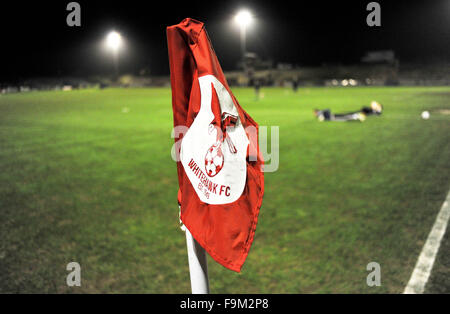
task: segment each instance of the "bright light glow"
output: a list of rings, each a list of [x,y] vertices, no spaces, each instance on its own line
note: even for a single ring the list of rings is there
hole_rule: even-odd
[[[430,118],[430,113],[427,111],[423,111],[421,114],[422,119],[426,119],[425,120]]]
[[[122,43],[122,39],[121,35],[117,32],[116,31],[112,31],[107,35],[106,39],[106,43],[108,47],[114,51],[116,51],[121,47]]]
[[[240,10],[242,11],[238,12],[234,19],[237,24],[242,27],[245,27],[251,24],[253,18],[250,12],[246,10]]]

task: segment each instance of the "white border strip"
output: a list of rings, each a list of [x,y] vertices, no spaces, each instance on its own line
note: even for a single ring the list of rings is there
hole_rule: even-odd
[[[423,293],[427,282],[432,270],[435,259],[440,246],[441,241],[445,233],[450,214],[450,190],[436,218],[436,220],[430,232],[416,264],[410,279],[403,293],[406,294],[410,294]]]

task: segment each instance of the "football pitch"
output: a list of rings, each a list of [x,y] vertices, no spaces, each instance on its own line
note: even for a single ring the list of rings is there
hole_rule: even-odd
[[[425,241],[449,189],[450,177],[450,87],[417,87],[303,88],[296,93],[285,88],[261,88],[262,98],[256,101],[253,89],[233,88],[233,92],[245,110],[262,126],[279,126],[279,169],[265,175],[265,193],[253,246],[241,273],[231,272],[208,258],[211,293],[401,293],[406,285]],[[57,91],[0,95],[0,292],[45,293],[190,293],[190,285],[185,236],[179,227],[176,165],[171,156],[173,126],[170,88]],[[384,105],[383,115],[369,118],[364,122],[318,122],[311,111],[328,108],[335,112],[356,110],[369,105],[373,99]],[[433,269],[430,287],[440,292],[450,292],[448,232]],[[81,287],[68,287],[66,265],[73,260],[81,265]],[[368,287],[366,264],[377,261],[381,267],[381,287]],[[430,119],[424,120],[419,116],[425,109],[431,113]]]

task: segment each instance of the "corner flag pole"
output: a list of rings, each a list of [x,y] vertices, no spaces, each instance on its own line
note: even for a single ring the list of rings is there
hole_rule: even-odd
[[[206,253],[203,247],[201,247],[198,243],[193,237],[187,228],[185,228],[187,246],[189,265],[191,284],[191,289],[193,294],[209,294],[209,284]]]

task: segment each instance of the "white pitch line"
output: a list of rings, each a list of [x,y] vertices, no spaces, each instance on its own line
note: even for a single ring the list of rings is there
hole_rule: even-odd
[[[450,214],[450,190],[436,218],[435,222],[418,259],[410,279],[403,293],[406,294],[414,294],[418,293],[420,294],[424,292],[425,286],[431,273],[436,256],[440,246],[441,241],[445,233]]]

